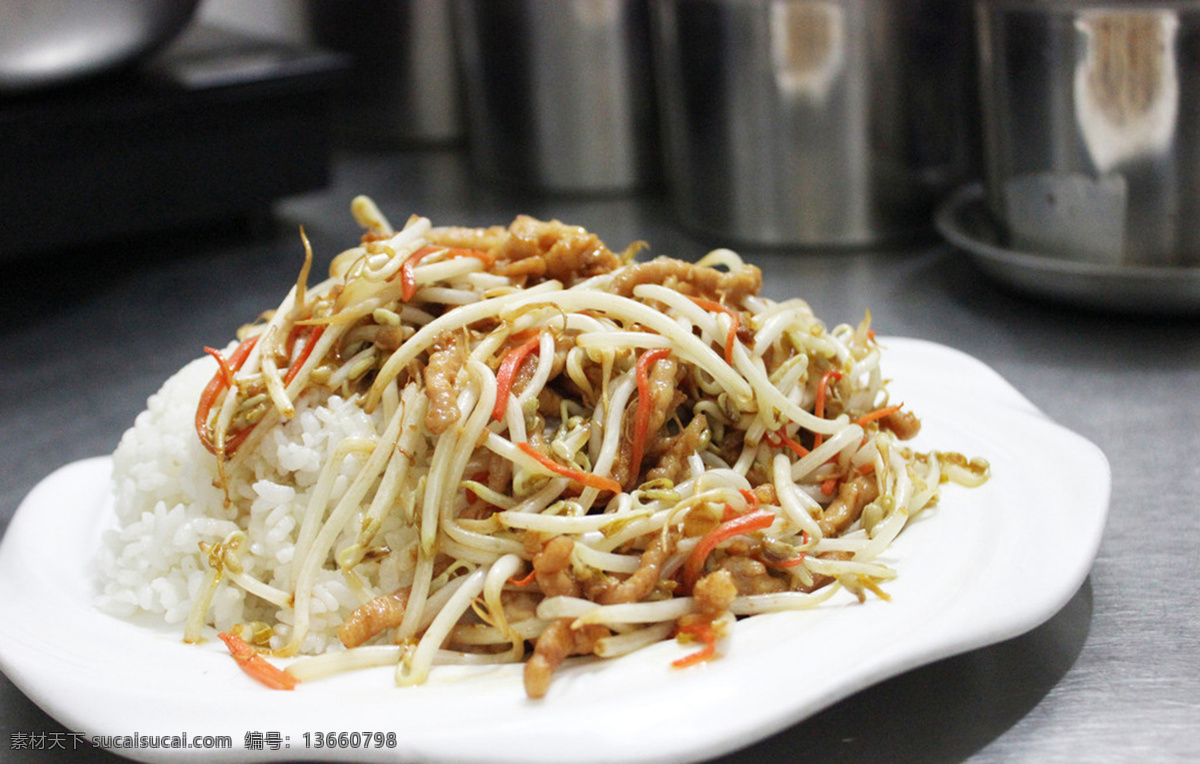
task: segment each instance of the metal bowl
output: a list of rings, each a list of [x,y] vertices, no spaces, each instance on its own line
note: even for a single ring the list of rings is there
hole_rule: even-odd
[[[789,247],[864,246],[930,234],[933,203],[974,173],[974,49],[971,6],[959,0],[657,0],[655,7],[657,63],[666,140],[667,178],[677,216],[690,228],[736,243]]]
[[[175,37],[193,17],[200,0],[89,0],[85,2],[47,2],[43,0],[0,0],[0,93],[28,91],[67,82],[119,68],[147,56]]]
[[[1200,127],[1196,106],[1200,93],[1200,0],[1076,0],[1062,4],[1025,0],[978,0],[987,203],[1012,248],[1101,266],[1200,267]]]
[[[479,174],[492,182],[542,191],[583,194],[618,193],[653,185],[658,179],[658,146],[647,5],[637,0],[460,0],[455,4],[459,49],[465,84],[467,129],[472,163]]]

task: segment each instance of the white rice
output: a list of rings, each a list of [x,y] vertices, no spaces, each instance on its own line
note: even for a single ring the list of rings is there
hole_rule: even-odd
[[[202,447],[193,425],[199,394],[218,368],[214,360],[206,356],[187,365],[164,384],[125,434],[114,454],[113,477],[118,527],[106,533],[99,557],[102,585],[96,602],[102,610],[123,618],[146,613],[182,628],[208,568],[200,543],[217,544],[239,528],[248,535],[238,554],[246,575],[290,594],[294,581],[292,560],[296,538],[317,477],[342,438],[377,438],[381,415],[367,415],[353,400],[307,392],[297,403],[297,415],[283,426],[274,426],[229,482],[249,511],[226,508],[224,491],[218,486],[217,460]],[[312,627],[301,651],[319,652],[336,643],[336,626],[372,592],[353,592],[341,574],[330,566],[319,576],[312,602]],[[223,632],[238,623],[261,621],[275,625],[275,646],[286,643],[292,614],[223,580],[209,610],[207,622]],[[342,465],[330,502],[338,501],[362,459],[352,454]],[[370,584],[379,584],[380,565],[363,564],[356,568]],[[348,530],[334,548],[343,547],[354,534]],[[395,542],[400,529],[384,526]],[[384,584],[396,584],[398,575],[393,571]]]

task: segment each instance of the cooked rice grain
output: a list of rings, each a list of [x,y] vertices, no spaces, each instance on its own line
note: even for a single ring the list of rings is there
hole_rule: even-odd
[[[250,491],[249,512],[240,517],[225,507],[224,494],[218,486],[216,461],[204,449],[194,431],[195,408],[201,391],[217,369],[214,360],[206,356],[189,364],[165,382],[121,440],[112,460],[117,528],[106,532],[99,558],[102,585],[96,602],[103,611],[126,618],[142,612],[160,616],[169,624],[183,623],[204,580],[207,564],[200,543],[217,544],[239,529],[248,535],[238,554],[245,573],[272,587],[287,591],[292,589],[294,544],[322,466],[345,437],[376,438],[381,416],[366,414],[355,402],[332,395],[325,399],[311,392],[298,400],[296,416],[283,427],[275,428],[241,468],[244,480],[230,481]],[[361,601],[336,571],[322,571],[313,599],[313,627],[302,651],[316,653],[337,642],[336,627]],[[211,602],[210,621],[220,631],[251,620],[280,622],[274,642],[284,644],[292,614],[224,582]],[[344,492],[361,459],[352,454],[343,465],[331,495],[331,506]]]

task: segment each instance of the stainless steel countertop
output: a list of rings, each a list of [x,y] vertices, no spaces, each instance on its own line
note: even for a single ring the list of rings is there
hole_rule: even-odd
[[[1091,439],[1104,450],[1113,467],[1112,505],[1105,537],[1090,577],[1060,613],[1028,634],[914,670],[870,688],[755,746],[718,761],[974,761],[1194,761],[1200,746],[1200,545],[1200,403],[1200,334],[1194,319],[1105,315],[1026,300],[993,284],[959,253],[935,243],[896,252],[741,253],[764,269],[768,297],[803,296],[828,323],[855,322],[869,309],[878,332],[937,341],[970,353],[996,369],[1053,419]],[[98,247],[81,256],[62,253],[6,264],[0,338],[0,519],[4,526],[36,482],[68,461],[110,452],[158,384],[189,360],[277,301],[303,260],[296,228],[303,223],[323,265],[359,233],[347,210],[354,193],[369,193],[394,220],[416,211],[441,223],[506,224],[517,212],[556,218],[592,228],[615,249],[642,238],[654,251],[693,259],[722,241],[701,241],[678,228],[657,197],[593,199],[531,199],[474,184],[460,153],[372,154],[359,152],[339,156],[331,188],[277,204],[276,217],[248,238],[228,229],[176,235],[151,244]],[[7,680],[0,677],[0,760],[28,762],[116,761],[107,751],[12,750],[13,735],[65,732]],[[1037,576],[1039,571],[1013,569],[1013,576]]]

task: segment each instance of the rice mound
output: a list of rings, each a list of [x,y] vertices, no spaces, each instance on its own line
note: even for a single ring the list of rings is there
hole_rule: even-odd
[[[280,590],[291,592],[295,577],[292,562],[297,534],[322,468],[345,437],[378,438],[382,414],[367,415],[354,400],[310,390],[296,402],[296,416],[270,430],[235,473],[230,475],[230,489],[249,502],[250,509],[239,516],[236,507],[226,507],[225,495],[218,483],[217,461],[201,444],[193,426],[199,395],[218,367],[207,355],[188,364],[164,383],[122,438],[113,455],[113,483],[117,527],[105,533],[99,554],[100,588],[95,602],[102,611],[124,618],[148,613],[168,624],[184,623],[209,567],[200,543],[217,544],[239,529],[247,534],[238,556],[246,573]],[[301,652],[316,653],[337,645],[336,626],[361,603],[337,570],[321,570],[314,591],[311,629]],[[273,642],[283,644],[288,636],[291,613],[228,583],[222,583],[213,598],[207,621],[223,632],[238,623],[279,622]],[[333,503],[344,493],[363,458],[352,453],[342,464],[330,498]],[[377,582],[398,583],[396,575],[377,565],[369,572]]]

